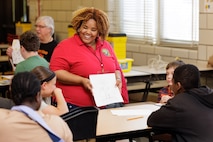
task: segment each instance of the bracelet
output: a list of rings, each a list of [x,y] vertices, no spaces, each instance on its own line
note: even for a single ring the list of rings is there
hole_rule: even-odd
[[[115,79],[121,81],[121,78],[117,78]]]

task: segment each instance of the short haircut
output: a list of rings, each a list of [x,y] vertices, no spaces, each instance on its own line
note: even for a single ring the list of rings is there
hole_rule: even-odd
[[[88,8],[90,7],[86,7],[78,10],[73,13],[73,17],[71,21],[71,25],[73,26],[73,30],[74,28],[78,33],[78,29],[82,26],[81,25],[86,23],[88,20],[93,19],[96,21],[98,32],[99,36],[104,40],[108,34],[109,26],[109,21],[107,16],[106,13],[101,10],[93,8],[94,7]]]
[[[41,88],[39,79],[32,73],[28,72],[21,72],[19,73],[18,73],[13,77],[11,85],[11,97],[14,102],[16,105],[20,105],[26,102],[34,103],[36,99],[37,94],[39,93]]]
[[[166,70],[172,67],[175,68],[177,67],[185,64],[182,60],[177,60],[173,61],[167,64],[166,69]]]
[[[27,51],[38,51],[40,47],[40,42],[38,36],[32,31],[27,31],[23,33],[20,37],[20,45],[24,47]]]
[[[52,17],[50,16],[42,16],[38,17],[38,18],[35,23],[37,24],[37,23],[42,21],[43,23],[44,21],[45,26],[46,26],[51,29],[51,35],[55,34],[54,33],[54,21]]]
[[[197,67],[193,65],[189,64],[185,64],[185,65],[180,66],[175,69],[173,77],[174,83],[180,82],[180,83],[185,90],[188,90],[194,88],[199,88],[201,84],[200,81],[200,73]]]

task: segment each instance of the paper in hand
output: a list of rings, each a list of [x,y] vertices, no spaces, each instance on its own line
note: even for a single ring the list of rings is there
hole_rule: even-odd
[[[13,48],[12,54],[12,58],[13,64],[17,64],[22,61],[24,60],[24,59],[21,54],[20,51],[20,43],[19,39],[14,39],[12,43],[12,50]]]
[[[109,73],[107,74],[99,74],[91,75],[89,76],[91,83],[93,87],[93,89],[92,90],[95,101],[95,102],[98,107],[103,106],[114,103],[123,102],[123,99],[118,88],[115,84],[116,84],[115,73]]]

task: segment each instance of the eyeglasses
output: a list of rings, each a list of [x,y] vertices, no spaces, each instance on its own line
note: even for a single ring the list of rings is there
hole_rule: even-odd
[[[47,27],[48,26],[39,25],[35,25],[35,28],[41,28],[39,29],[43,28],[42,29]]]

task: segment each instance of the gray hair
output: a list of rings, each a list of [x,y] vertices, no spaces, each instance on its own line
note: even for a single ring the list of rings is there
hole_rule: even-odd
[[[42,16],[38,17],[38,19],[36,20],[36,24],[39,22],[43,21],[45,24],[45,26],[49,27],[51,29],[51,33],[53,36],[54,32],[54,21],[52,17],[50,16]]]

